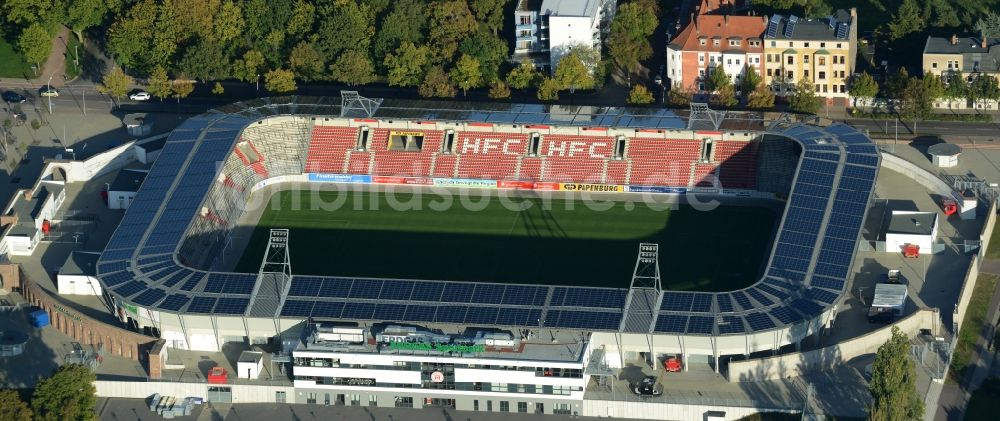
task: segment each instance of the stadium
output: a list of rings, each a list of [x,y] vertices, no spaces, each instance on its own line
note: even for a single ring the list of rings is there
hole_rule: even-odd
[[[381,378],[393,372],[350,374],[300,361],[334,353],[373,353],[389,362],[355,364],[398,365],[402,360],[453,364],[440,379],[478,391],[464,373],[494,357],[551,375],[551,366],[567,370],[565,398],[580,398],[586,381],[639,355],[678,355],[684,361],[706,361],[718,370],[720,357],[770,351],[796,344],[830,324],[845,289],[881,159],[870,138],[845,125],[818,126],[784,121],[765,127],[760,120],[731,118],[699,106],[682,116],[663,110],[487,104],[429,107],[403,101],[376,101],[346,94],[342,99],[282,97],[232,104],[189,119],[173,132],[99,260],[97,271],[105,296],[123,321],[153,331],[173,349],[217,351],[226,343],[278,344],[294,358],[297,390],[382,390],[422,379]],[[454,205],[445,212],[425,209],[445,195],[504,198],[472,211]],[[540,338],[573,338],[577,346],[567,356],[528,355]],[[396,341],[427,343],[427,349],[377,348],[399,329],[408,333]],[[472,410],[474,404],[455,397],[457,391],[421,391],[449,394],[450,405]],[[317,210],[309,201],[332,202],[341,199],[338,209]],[[511,211],[497,203],[529,203],[527,210]],[[292,342],[312,337],[312,354]],[[407,203],[409,211],[385,210],[394,201]],[[542,412],[567,413],[556,400]],[[711,201],[718,209],[701,213],[696,208]],[[521,352],[497,350],[520,341]],[[606,208],[593,210],[584,201],[601,201]],[[338,336],[321,345],[321,334]]]

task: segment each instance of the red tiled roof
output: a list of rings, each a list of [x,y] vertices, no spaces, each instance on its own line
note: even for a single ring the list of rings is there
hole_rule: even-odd
[[[718,52],[735,49],[747,51],[763,51],[762,43],[757,47],[750,49],[747,39],[762,37],[767,25],[767,18],[760,16],[733,16],[711,15],[699,15],[690,23],[672,40],[671,44],[676,46],[683,51],[711,51]],[[728,42],[720,42],[719,46],[715,46],[711,39],[717,37],[724,40],[732,38],[738,38],[742,40],[740,47],[730,47]],[[705,37],[707,41],[705,45],[700,45],[699,38]]]

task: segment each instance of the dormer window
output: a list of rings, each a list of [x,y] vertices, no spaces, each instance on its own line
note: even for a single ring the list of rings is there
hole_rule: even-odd
[[[715,46],[719,46],[720,44],[720,40],[716,39],[713,40],[713,45]]]
[[[701,38],[699,39],[699,43],[701,46],[705,46],[706,44],[706,40],[705,38]]]
[[[729,46],[733,47],[737,47],[741,45],[741,41],[739,40],[729,40]]]

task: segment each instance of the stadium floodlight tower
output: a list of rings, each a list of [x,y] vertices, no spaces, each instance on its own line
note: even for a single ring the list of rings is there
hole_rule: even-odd
[[[375,112],[381,104],[384,99],[378,98],[367,98],[362,96],[356,91],[341,91],[341,117],[360,117],[369,118],[373,116]]]
[[[292,274],[288,247],[289,235],[289,229],[271,229],[266,249],[258,275],[258,280],[254,291],[252,292],[248,315],[252,317],[266,317],[275,319],[275,333],[280,335],[280,328],[277,322],[277,317],[291,283]]]
[[[646,335],[650,351],[649,355],[653,355],[651,334],[662,295],[662,290],[659,263],[658,243],[640,243],[639,250],[627,299],[623,311],[622,321],[619,328],[619,333],[640,333]],[[652,364],[655,371],[657,364]]]
[[[711,110],[707,103],[690,103],[690,111],[688,121],[687,129],[692,130],[707,130],[718,131],[726,115],[726,111],[719,111]]]

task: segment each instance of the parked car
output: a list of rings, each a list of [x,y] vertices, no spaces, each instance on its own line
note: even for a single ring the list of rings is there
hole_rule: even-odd
[[[650,397],[661,396],[663,392],[662,389],[662,385],[657,382],[657,378],[654,376],[647,376],[639,381],[631,385],[631,389],[636,395],[644,397]]]
[[[5,91],[2,95],[3,100],[8,103],[22,103],[26,101],[26,97],[17,93],[13,91]]]
[[[129,99],[135,101],[145,101],[150,99],[151,95],[147,92],[140,90],[132,92],[129,96]]]
[[[59,92],[56,88],[48,87],[43,87],[40,91],[39,95],[43,97],[57,97],[59,96]]]

